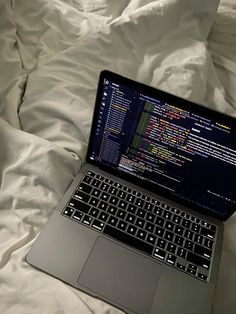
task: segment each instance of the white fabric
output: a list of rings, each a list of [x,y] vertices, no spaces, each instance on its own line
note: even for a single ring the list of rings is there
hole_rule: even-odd
[[[50,0],[18,1],[0,0],[0,220],[0,313],[13,314],[17,313],[32,314],[44,313],[57,314],[89,313],[104,314],[120,313],[120,311],[30,267],[24,260],[25,256],[36,236],[43,226],[81,165],[85,156],[99,72],[103,69],[109,69],[127,76],[204,104],[235,116],[236,102],[235,84],[236,80],[236,16],[234,0],[226,0],[220,6],[217,15],[218,0],[132,0],[128,1],[122,0]],[[234,295],[236,288],[236,215],[226,223],[224,246],[214,307],[214,314],[232,314],[236,312],[236,301]]]

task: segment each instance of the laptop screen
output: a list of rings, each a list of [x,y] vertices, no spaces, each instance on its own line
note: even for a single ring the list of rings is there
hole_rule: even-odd
[[[234,119],[191,102],[105,71],[101,74],[87,159],[93,163],[111,169],[113,173],[124,174],[135,183],[140,181],[160,194],[202,210],[206,213],[221,219],[227,218],[235,208],[236,200],[235,182],[236,176],[236,124]]]

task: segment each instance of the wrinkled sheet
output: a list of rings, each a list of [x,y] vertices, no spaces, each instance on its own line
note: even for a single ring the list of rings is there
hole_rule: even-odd
[[[52,0],[16,1],[0,0],[0,313],[13,314],[17,313],[64,314],[113,314],[122,312],[101,301],[93,298],[29,266],[24,259],[32,243],[56,206],[83,162],[85,157],[99,72],[104,69],[108,69],[195,101],[235,116],[236,108],[236,6],[235,0],[223,0],[218,9],[218,0],[132,0],[128,1],[122,0]],[[214,314],[234,314],[236,310],[236,214],[225,223],[225,236],[218,283],[214,305]]]

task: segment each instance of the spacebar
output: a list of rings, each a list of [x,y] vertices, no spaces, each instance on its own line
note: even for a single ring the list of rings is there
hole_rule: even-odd
[[[132,247],[144,252],[145,253],[151,255],[153,250],[153,246],[146,243],[121,231],[108,225],[106,225],[104,229],[103,233],[112,237]]]

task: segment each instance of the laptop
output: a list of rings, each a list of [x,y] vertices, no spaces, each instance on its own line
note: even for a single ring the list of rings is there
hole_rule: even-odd
[[[236,119],[168,93],[129,79],[108,71],[103,71],[100,75],[86,161],[73,181],[45,226],[27,254],[26,261],[35,267],[95,297],[107,302],[129,314],[212,314],[215,289],[219,267],[223,240],[224,221],[235,211],[236,199],[235,183],[236,173]]]

